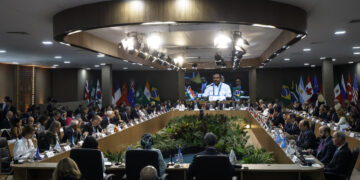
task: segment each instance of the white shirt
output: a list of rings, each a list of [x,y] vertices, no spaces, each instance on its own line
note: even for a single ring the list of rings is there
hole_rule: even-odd
[[[216,96],[222,96],[230,98],[232,96],[230,86],[224,83],[219,83],[219,85],[217,86],[213,83],[211,83],[211,84],[207,86],[203,94],[203,97]]]
[[[349,127],[349,125],[345,117],[340,117],[340,119],[338,123],[335,123],[336,126],[344,125],[348,125]]]
[[[179,109],[184,110],[186,108],[184,104],[177,104],[176,109]]]
[[[14,159],[17,160],[23,159],[32,158],[35,156],[37,150],[35,148],[33,143],[31,139],[27,139],[24,137],[22,137],[22,138],[16,141],[13,152],[14,155]]]

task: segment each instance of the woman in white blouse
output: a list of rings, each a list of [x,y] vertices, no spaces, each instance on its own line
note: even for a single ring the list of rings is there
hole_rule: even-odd
[[[340,110],[336,111],[337,115],[339,118],[339,122],[334,124],[337,126],[344,125],[350,126],[349,125],[349,124],[347,120],[346,121],[345,113],[343,109],[338,109]]]
[[[16,160],[22,160],[33,159],[36,153],[37,149],[37,142],[36,138],[33,138],[35,130],[34,127],[30,126],[25,126],[22,133],[22,138],[16,141],[15,146],[13,152],[15,161]]]

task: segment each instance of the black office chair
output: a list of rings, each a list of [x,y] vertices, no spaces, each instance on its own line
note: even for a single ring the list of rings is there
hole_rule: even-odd
[[[190,176],[194,176],[196,180],[220,180],[218,179],[227,180],[231,180],[234,175],[235,175],[235,171],[232,165],[230,164],[229,157],[225,155],[198,155],[193,161],[195,170],[194,168],[191,173],[189,173]],[[194,177],[189,177],[192,178]]]
[[[311,125],[311,129],[313,132],[314,134],[315,132],[315,121],[312,121]]]
[[[352,153],[353,157],[352,161],[347,174],[347,179],[350,180],[352,173],[358,158],[359,152],[359,148],[357,147],[355,147]]]
[[[10,153],[8,145],[7,139],[3,137],[0,137],[0,174],[7,174],[11,172],[11,170],[10,163],[12,159]]]
[[[84,180],[112,180],[110,179],[116,175],[113,174],[109,174],[105,176],[107,177],[103,177],[103,167],[102,162],[101,153],[99,150],[95,149],[72,149],[70,152],[70,158],[74,160],[77,164],[80,170],[82,175],[81,179]]]
[[[160,174],[159,170],[158,153],[154,151],[148,150],[128,150],[126,153],[126,162],[125,173],[126,173],[123,178],[125,180],[138,180],[140,177],[140,171],[145,167],[149,165],[154,166],[157,170],[158,175]],[[167,176],[167,174],[165,174],[161,176],[160,180],[165,180]]]

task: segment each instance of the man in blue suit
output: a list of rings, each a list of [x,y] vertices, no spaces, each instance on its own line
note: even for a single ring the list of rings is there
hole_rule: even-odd
[[[299,124],[299,127],[301,132],[296,142],[297,147],[299,147],[305,150],[308,149],[315,149],[316,147],[316,138],[313,131],[310,127],[309,121],[305,120],[301,120]]]
[[[314,149],[310,149],[306,150],[310,153],[311,153],[320,161],[325,165],[327,165],[331,160],[333,156],[336,149],[336,148],[333,144],[332,140],[331,131],[329,127],[325,125],[324,125],[319,128],[319,134],[321,139],[318,148],[313,150]]]
[[[324,171],[326,180],[339,179],[343,179],[347,176],[347,172],[350,171],[350,166],[353,159],[352,153],[348,147],[348,143],[346,141],[346,135],[342,132],[336,132],[332,138],[333,142],[333,143],[337,148],[332,159],[331,159],[330,163],[325,166],[325,170]]]

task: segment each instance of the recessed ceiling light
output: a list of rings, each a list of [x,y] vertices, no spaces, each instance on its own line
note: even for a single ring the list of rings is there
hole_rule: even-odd
[[[356,55],[360,55],[360,52],[355,52],[352,54]]]
[[[271,25],[257,24],[252,24],[252,26],[260,27],[269,28],[276,28],[276,27]]]
[[[60,42],[60,44],[68,46],[72,46],[70,44],[62,42]]]
[[[52,65],[55,67],[56,67],[60,66],[57,64]]]
[[[70,64],[72,62],[68,61],[64,61],[65,64]]]
[[[98,65],[94,65],[95,68],[101,67]]]
[[[20,64],[18,62],[14,62],[11,64]]]
[[[104,66],[106,65],[106,63],[102,63],[99,65]]]
[[[353,49],[360,49],[360,46],[354,46]]]
[[[355,63],[352,61],[347,62],[350,64],[351,64]]]
[[[332,61],[335,62],[336,60],[337,59],[333,58]]]
[[[172,21],[162,22],[157,21],[155,22],[150,22],[140,24],[142,25],[159,25],[169,24],[173,24],[177,23]]]
[[[149,67],[152,69],[154,69],[154,67],[152,66]]]
[[[55,59],[61,59],[63,57],[61,56],[54,56]]]
[[[309,66],[311,64],[307,63],[304,63],[305,66]]]
[[[105,54],[99,53],[97,55],[98,58],[102,58],[105,57]]]
[[[335,34],[336,35],[342,35],[346,34],[346,31],[344,30],[338,30],[340,31],[335,31],[334,35]]]
[[[91,70],[91,68],[86,68],[86,70]]]
[[[259,66],[259,68],[264,68],[264,66]]]
[[[136,65],[138,63],[133,62],[132,65]]]
[[[172,69],[171,68],[167,68],[167,70],[171,71]]]
[[[127,67],[123,67],[124,71],[125,70],[129,69]]]
[[[4,50],[0,50],[0,53],[6,53],[8,51]]]
[[[303,50],[304,52],[308,52],[312,50],[309,48],[304,48]]]
[[[54,68],[53,69],[57,67],[58,66],[53,66],[50,68]]]
[[[315,65],[311,65],[312,66],[309,66],[313,68],[317,66]]]
[[[305,34],[301,37],[301,41],[302,40],[308,36]]]
[[[290,61],[292,59],[288,58],[284,58],[284,61]]]
[[[45,45],[52,45],[54,43],[51,41],[42,41],[42,44]]]
[[[320,57],[320,60],[325,60],[327,58],[325,57]]]
[[[143,64],[139,63],[138,64],[138,65],[143,66]]]
[[[124,62],[128,62],[128,60],[123,60]]]

